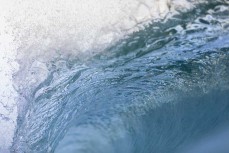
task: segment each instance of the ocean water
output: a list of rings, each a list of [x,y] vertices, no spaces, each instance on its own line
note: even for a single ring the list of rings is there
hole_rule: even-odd
[[[2,97],[0,105],[0,127],[4,136],[0,137],[0,152],[31,153],[161,153],[229,153],[229,0],[201,0],[197,1],[187,0],[156,0],[152,1],[148,0],[119,1],[115,0],[90,0],[86,2],[79,0],[66,2],[53,0],[37,2],[26,0],[14,1],[15,7],[6,11],[6,26],[11,31],[2,36],[1,41],[8,45],[0,46],[6,53],[1,55],[3,66],[1,73],[6,83],[11,85],[0,92]],[[3,97],[11,97],[10,102],[4,102],[10,100]],[[11,65],[7,70],[4,65]],[[6,52],[11,49],[11,53]],[[11,94],[7,95],[4,91]]]

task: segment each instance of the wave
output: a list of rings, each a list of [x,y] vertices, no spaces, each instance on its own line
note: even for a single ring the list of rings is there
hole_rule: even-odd
[[[176,152],[180,151],[185,152],[187,147],[194,142],[203,138],[210,133],[228,125],[228,119],[229,63],[228,2],[223,0],[213,1],[153,1],[121,1],[86,1],[56,2],[50,12],[50,7],[45,7],[44,4],[54,4],[51,0],[45,3],[41,1],[37,2],[23,1],[23,6],[17,1],[9,20],[18,35],[16,41],[19,45],[17,59],[20,68],[14,76],[14,85],[20,97],[18,102],[19,114],[11,152],[126,152]]]

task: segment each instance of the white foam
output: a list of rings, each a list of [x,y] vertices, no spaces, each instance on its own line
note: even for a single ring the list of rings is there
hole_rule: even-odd
[[[158,18],[163,16],[169,12],[168,4],[171,0],[165,0],[161,1],[155,0],[89,0],[86,1],[82,0],[41,0],[37,1],[25,0],[21,0],[14,5],[15,10],[12,14],[12,18],[14,26],[17,30],[23,48],[31,51],[32,49],[38,51],[44,50],[61,49],[65,50],[65,52],[74,50],[77,51],[85,51],[100,45],[109,44],[115,40],[123,36],[125,32],[135,27],[139,24],[152,18]]]
[[[16,103],[17,93],[14,89],[13,86],[12,76],[14,72],[18,70],[18,65],[16,61],[15,62],[16,55],[16,51],[13,40],[14,40],[14,37],[12,33],[12,29],[9,28],[7,24],[6,18],[5,18],[10,9],[11,3],[8,1],[0,1],[0,11],[1,9],[0,18],[0,79],[1,77],[0,86],[0,130],[0,152],[8,152],[8,149],[11,144],[13,140],[14,130],[16,125],[17,111]]]
[[[185,0],[180,1],[176,0],[86,0],[41,0],[37,1],[27,0],[20,0],[14,3],[14,10],[11,15],[12,24],[17,31],[19,41],[22,49],[32,56],[31,51],[43,53],[52,50],[58,50],[62,49],[65,52],[71,51],[80,52],[88,51],[88,50],[103,46],[111,43],[129,33],[139,29],[138,25],[146,22],[152,19],[163,18],[171,10],[183,6],[188,9],[190,4]]]

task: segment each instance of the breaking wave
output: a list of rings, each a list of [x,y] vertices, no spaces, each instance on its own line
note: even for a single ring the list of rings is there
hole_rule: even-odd
[[[55,2],[50,0],[45,8],[42,2],[19,1],[15,7],[19,12],[15,11],[10,14],[10,25],[17,36],[15,40],[18,44],[16,60],[20,66],[13,76],[14,87],[18,94],[18,110],[17,123],[11,148],[11,152],[37,152],[41,153],[52,152],[111,153],[190,153],[225,152],[229,151],[227,143],[229,134],[229,6],[229,2],[224,0],[210,1],[184,1],[172,0],[162,1],[156,0],[152,2],[147,0],[123,1],[90,0],[86,2],[82,1],[56,2],[53,7],[47,7]]]

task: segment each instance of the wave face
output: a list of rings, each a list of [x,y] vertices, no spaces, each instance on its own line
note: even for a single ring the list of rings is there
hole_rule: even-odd
[[[105,34],[91,31],[86,32],[106,18],[102,16],[99,21],[90,25],[87,21],[77,19],[72,21],[70,17],[60,21],[60,27],[56,26],[51,23],[43,24],[40,19],[33,23],[31,27],[25,26],[34,19],[14,27],[19,34],[17,41],[24,40],[20,43],[18,56],[19,70],[14,76],[15,87],[20,96],[18,104],[19,112],[11,152],[35,152],[40,153],[53,152],[60,153],[64,152],[97,153],[207,153],[229,152],[228,144],[229,140],[229,17],[229,4],[228,0],[206,1],[169,1],[163,2],[154,0],[158,7],[153,10],[159,14],[141,17],[135,14],[135,24],[126,26],[126,21],[130,23],[128,13],[132,15],[133,11],[124,10],[124,15],[114,15],[114,20],[105,21],[104,25],[95,26],[95,30],[100,31],[106,27]],[[82,33],[76,29],[72,31],[68,30],[75,26],[72,22],[83,22],[89,25],[79,24]],[[112,28],[119,19],[121,24],[112,33]],[[104,0],[107,7],[115,5],[119,2],[110,3]],[[148,7],[143,1],[139,1],[143,8]],[[54,16],[47,14],[47,21]],[[111,9],[111,12],[115,14],[115,9]],[[53,25],[53,29],[45,29]],[[34,12],[39,14],[39,8]],[[68,28],[65,22],[70,22]],[[93,42],[98,38],[98,43]],[[91,43],[90,38],[95,40]],[[62,31],[58,31],[63,26]],[[41,26],[37,23],[41,22]]]

